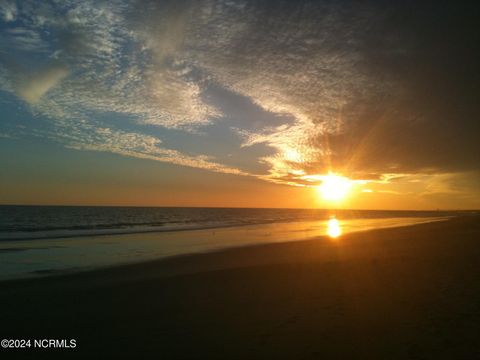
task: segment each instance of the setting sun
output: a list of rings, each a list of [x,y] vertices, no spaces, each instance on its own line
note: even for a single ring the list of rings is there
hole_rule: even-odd
[[[345,177],[333,174],[331,173],[323,177],[321,186],[319,185],[318,189],[323,199],[336,202],[344,199],[347,195],[350,189],[352,184],[351,180]]]

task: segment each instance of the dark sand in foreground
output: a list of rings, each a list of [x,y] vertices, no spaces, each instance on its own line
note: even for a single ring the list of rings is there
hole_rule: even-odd
[[[471,216],[447,221],[394,229],[387,229],[347,235],[336,240],[324,239],[250,247],[70,275],[0,283],[0,338],[61,339],[77,339],[76,349],[31,350],[32,355],[88,358],[117,357],[175,359],[470,359],[480,358],[480,218]],[[27,354],[23,349],[0,350],[1,359]]]

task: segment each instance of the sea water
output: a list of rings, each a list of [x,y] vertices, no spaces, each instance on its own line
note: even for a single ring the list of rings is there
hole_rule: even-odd
[[[404,226],[445,219],[459,214],[454,212],[342,210],[302,209],[191,208],[93,207],[41,206],[0,206],[0,279],[46,275],[69,271],[75,271],[164,258],[179,255],[217,250],[227,248],[258,244],[301,240],[316,237],[337,237],[351,232],[398,226]],[[332,219],[335,219],[335,236],[331,233]]]

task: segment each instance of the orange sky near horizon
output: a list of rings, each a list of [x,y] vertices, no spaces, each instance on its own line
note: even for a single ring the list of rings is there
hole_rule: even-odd
[[[69,162],[44,155],[42,147],[31,147],[26,160],[19,157],[9,160],[15,163],[8,173],[3,174],[0,195],[0,204],[79,205],[112,206],[184,206],[207,207],[252,207],[275,208],[325,208],[405,210],[468,209],[480,208],[475,196],[471,196],[469,201],[462,196],[452,197],[447,187],[441,192],[426,193],[425,185],[431,186],[431,182],[422,182],[418,179],[403,181],[399,180],[388,182],[372,182],[364,184],[352,184],[345,198],[337,202],[324,199],[316,186],[305,187],[276,184],[248,176],[215,173],[197,169],[123,157],[104,153],[68,151]],[[32,156],[40,158],[32,162]],[[438,187],[443,183],[439,180]]]

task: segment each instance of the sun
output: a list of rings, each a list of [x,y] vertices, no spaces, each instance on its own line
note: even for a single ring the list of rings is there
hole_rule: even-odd
[[[348,194],[352,185],[352,181],[345,177],[330,173],[322,177],[322,184],[318,186],[319,192],[324,200],[335,202],[343,200]]]

